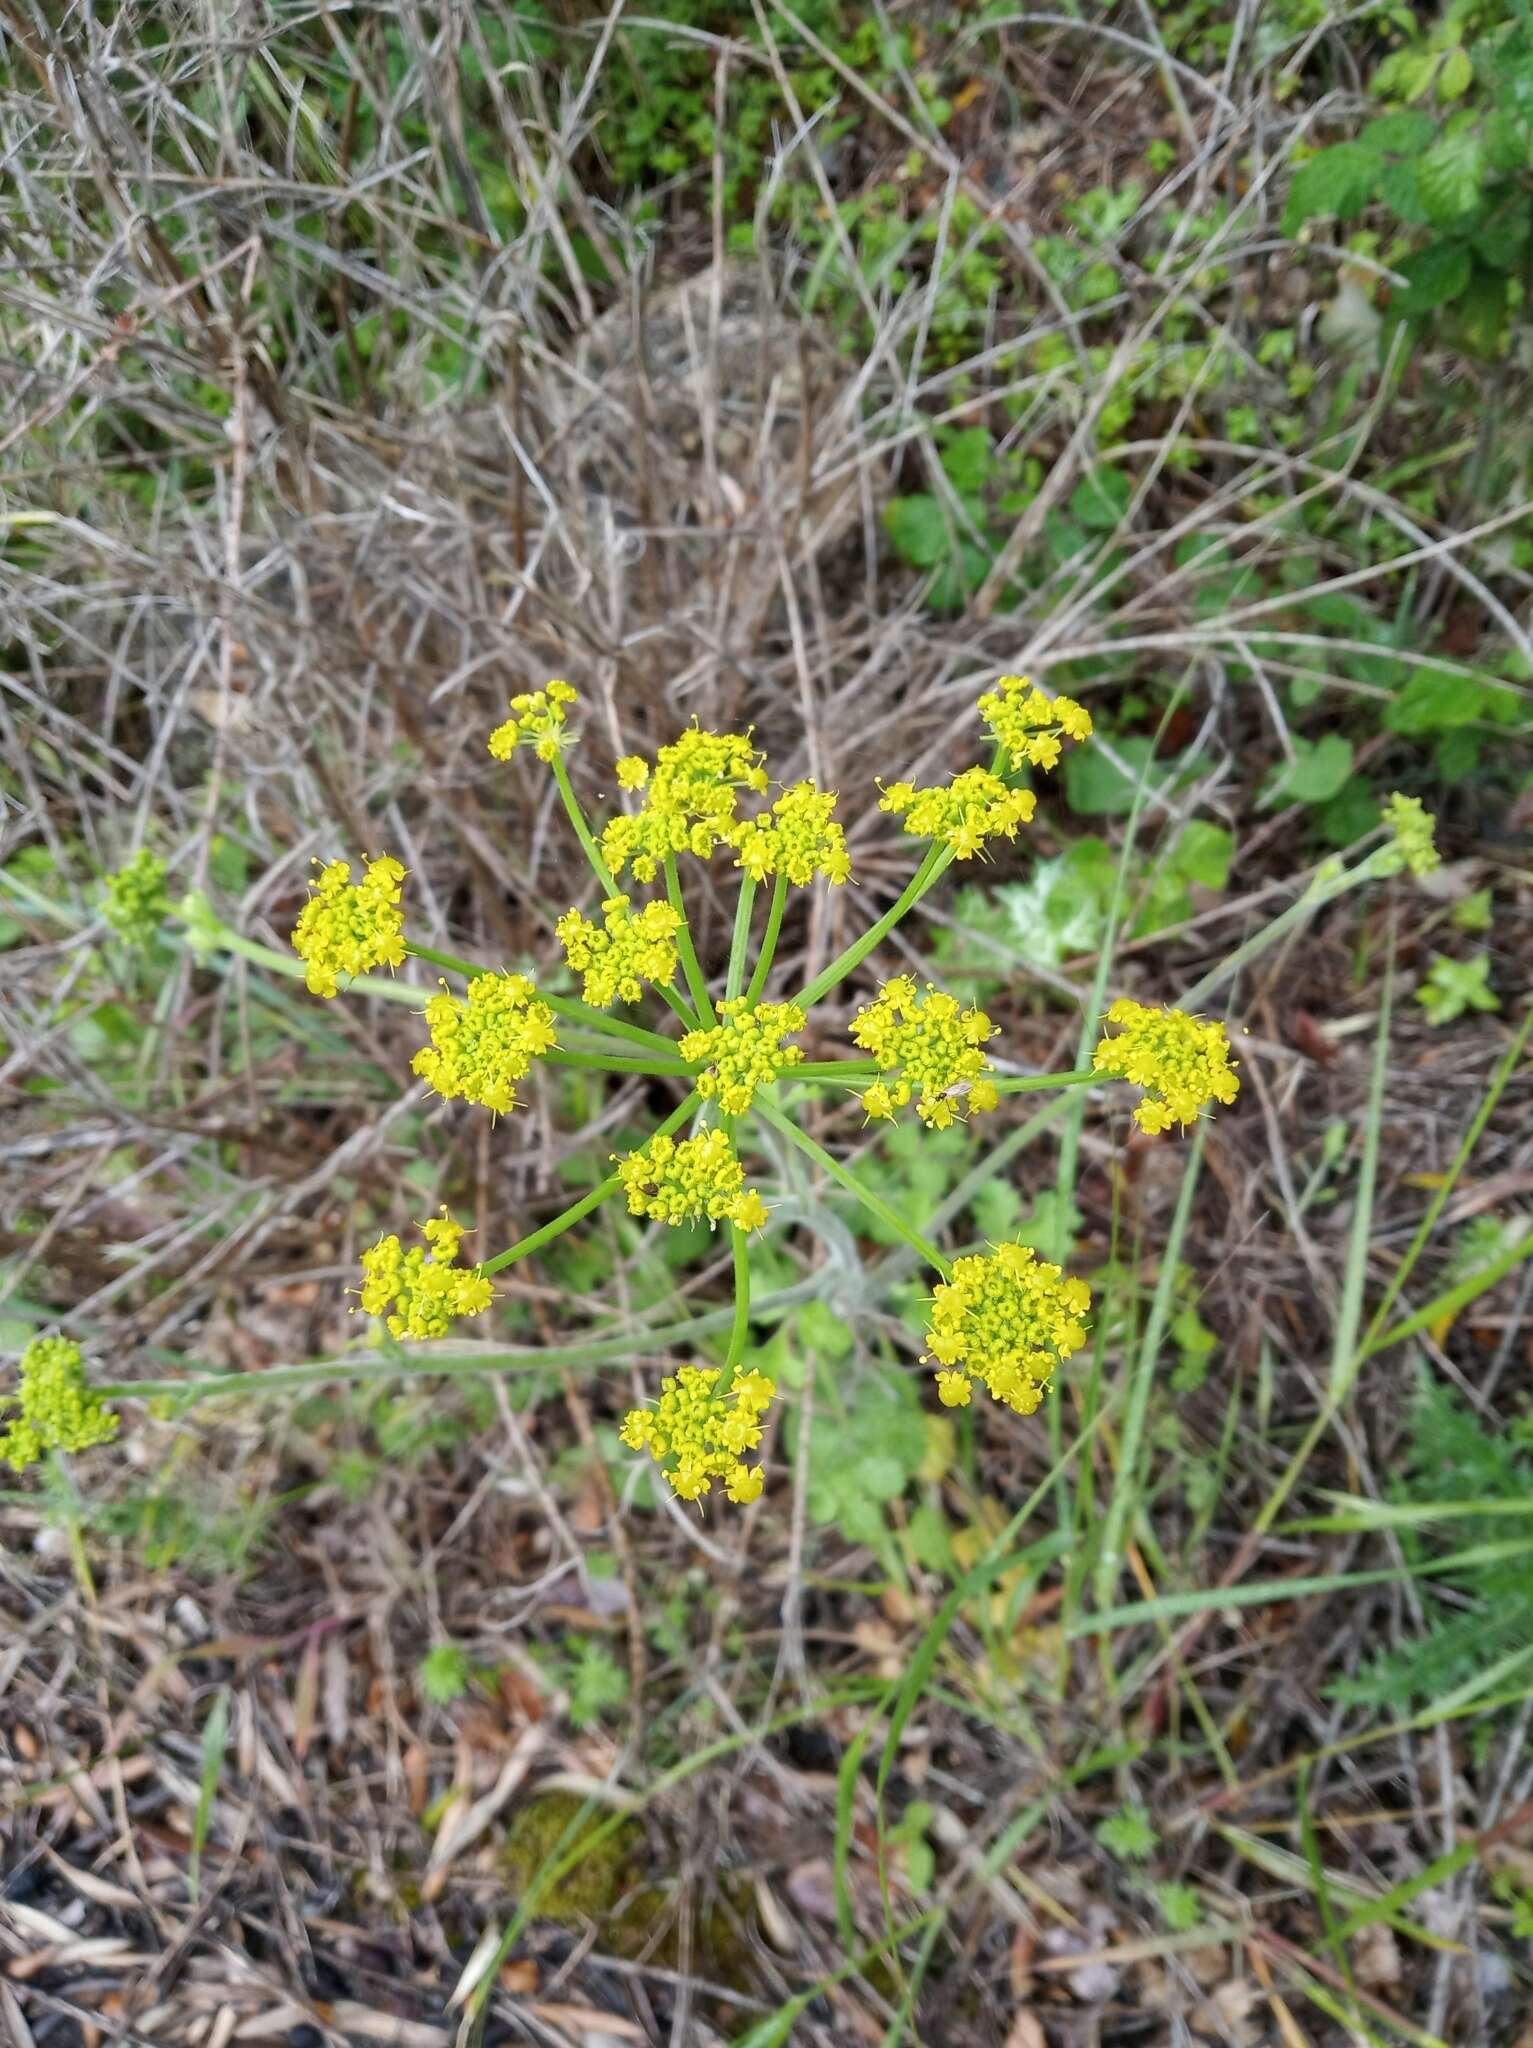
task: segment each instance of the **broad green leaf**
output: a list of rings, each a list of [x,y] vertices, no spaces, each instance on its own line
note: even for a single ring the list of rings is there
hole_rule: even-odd
[[[1292,234],[1308,219],[1329,215],[1345,221],[1356,218],[1375,190],[1383,164],[1379,154],[1357,143],[1343,143],[1323,151],[1298,169],[1291,184],[1283,218],[1283,232]]]
[[[934,495],[921,494],[892,500],[885,509],[884,522],[896,552],[904,562],[918,568],[931,568],[948,556],[952,545],[941,505]]]
[[[1263,803],[1291,802],[1320,803],[1334,796],[1346,782],[1352,771],[1353,751],[1351,743],[1339,734],[1326,734],[1314,743],[1296,736],[1293,761],[1280,766],[1268,783],[1263,795]]]
[[[1446,134],[1419,161],[1417,179],[1422,203],[1431,221],[1441,224],[1460,219],[1474,208],[1480,197],[1485,167],[1483,143],[1476,129],[1465,127]]]
[[[1386,152],[1415,154],[1425,149],[1436,133],[1436,123],[1430,115],[1423,111],[1402,110],[1379,117],[1366,125],[1357,139],[1360,146],[1376,153]]]
[[[1100,468],[1092,471],[1081,480],[1072,495],[1070,509],[1072,516],[1088,529],[1107,531],[1117,526],[1127,511],[1132,495],[1132,482],[1120,469]]]
[[[1483,715],[1484,686],[1472,678],[1453,675],[1434,668],[1418,667],[1411,674],[1400,693],[1384,711],[1383,724],[1389,731],[1415,735],[1447,730],[1467,723]]]
[[[1423,315],[1460,296],[1468,284],[1471,272],[1471,259],[1467,246],[1459,241],[1438,240],[1399,262],[1397,268],[1407,283],[1393,293],[1391,309],[1408,318]]]
[[[1066,796],[1070,807],[1077,815],[1102,816],[1125,816],[1132,810],[1137,784],[1153,753],[1153,741],[1146,737],[1115,738],[1111,745],[1128,770],[1127,776],[1097,747],[1074,749],[1064,757]]]
[[[1473,79],[1473,64],[1468,52],[1460,47],[1449,52],[1439,68],[1435,83],[1436,94],[1443,102],[1463,97]]]

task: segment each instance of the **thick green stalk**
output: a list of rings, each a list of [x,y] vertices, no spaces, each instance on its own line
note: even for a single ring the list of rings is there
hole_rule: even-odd
[[[619,1189],[621,1182],[617,1174],[609,1176],[553,1219],[492,1258],[479,1264],[477,1270],[487,1277],[538,1251],[574,1225]],[[653,1135],[670,1135],[689,1118],[700,1099],[694,1091],[664,1121]]]
[[[700,1028],[712,1028],[716,1020],[698,960],[689,926],[686,920],[685,906],[674,854],[667,853],[664,862],[664,873],[668,900],[682,921],[677,937],[688,988]]]
[[[756,965],[747,989],[747,1002],[753,1006],[757,1003],[765,986],[774,957],[782,925],[788,885],[786,876],[780,873],[776,877],[761,946]]]
[[[572,785],[561,753],[556,752],[551,765],[565,810],[589,863],[607,898],[611,898],[621,893],[588,826]]]
[[[1062,1073],[1027,1076],[991,1076],[998,1094],[1005,1095],[1046,1090],[1101,1081],[1103,1077],[1092,1068],[1066,1071]]]
[[[741,1230],[733,1228],[734,1305],[729,1344],[719,1384],[721,1390],[729,1385],[744,1354],[747,1341],[750,1317],[750,1284],[748,1234]]]
[[[219,923],[214,943],[201,939],[191,950],[199,954],[211,951],[223,951],[251,961],[287,978],[304,980],[307,972],[305,965],[296,955],[290,956],[245,938]],[[420,1012],[428,993],[410,985],[378,976],[360,976],[342,985],[342,993],[360,993],[407,1005]]]
[[[793,1081],[846,1081],[850,1083],[874,1078],[880,1070],[873,1060],[848,1059],[820,1062],[806,1062],[785,1070],[785,1077]]]
[[[745,965],[749,939],[752,913],[757,884],[754,875],[743,873],[740,881],[736,912],[726,976],[725,996],[728,1001],[739,996],[745,979]]]
[[[945,1278],[950,1277],[951,1266],[941,1252],[919,1233],[914,1230],[886,1203],[869,1189],[845,1166],[805,1133],[798,1129],[784,1113],[758,1093],[754,1106],[756,1113],[853,1195],[863,1206],[916,1251]]]
[[[587,1070],[620,1073],[635,1073],[678,1078],[688,1077],[692,1070],[678,1060],[661,1061],[652,1056],[606,1054],[592,1051],[557,1048],[541,1056],[550,1063]]]
[[[807,1010],[852,972],[861,962],[920,900],[956,856],[951,846],[934,846],[928,852],[903,892],[891,908],[823,970],[796,999]]]

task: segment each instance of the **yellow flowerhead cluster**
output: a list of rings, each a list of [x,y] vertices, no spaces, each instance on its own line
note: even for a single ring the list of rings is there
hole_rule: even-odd
[[[993,689],[977,701],[984,723],[1015,764],[1025,762],[1050,771],[1060,759],[1062,738],[1082,742],[1092,734],[1092,719],[1084,707],[1066,696],[1051,698],[1024,676],[1001,676]]]
[[[1233,1103],[1239,1090],[1238,1077],[1229,1062],[1230,1046],[1222,1023],[1198,1019],[1180,1010],[1148,1007],[1123,998],[1109,1008],[1108,1022],[1120,1028],[1117,1036],[1104,1035],[1093,1055],[1092,1066],[1098,1071],[1118,1076],[1148,1091],[1134,1112],[1136,1123],[1149,1134],[1163,1133],[1174,1122],[1189,1125],[1208,1102]]]
[[[520,747],[531,745],[540,761],[551,764],[566,743],[564,731],[568,707],[578,702],[578,694],[568,682],[556,679],[537,692],[517,694],[510,701],[511,717],[491,733],[488,743],[489,751],[498,760],[506,760]]]
[[[1057,1364],[1082,1347],[1087,1332],[1081,1319],[1090,1306],[1090,1292],[1082,1280],[1064,1277],[1059,1266],[1039,1260],[1028,1247],[1004,1242],[994,1252],[960,1258],[954,1263],[951,1280],[935,1286],[928,1338],[929,1356],[938,1362],[937,1387],[943,1405],[966,1406],[977,1378],[994,1399],[1024,1415],[1035,1412]]]
[[[659,750],[652,778],[638,773],[644,765],[639,757],[624,757],[618,778],[629,788],[647,785],[643,805],[635,815],[622,814],[611,819],[602,833],[602,853],[614,876],[630,864],[637,880],[649,882],[666,856],[687,850],[706,860],[720,840],[732,839],[739,789],[765,792],[767,781],[764,761],[748,734],[718,734],[694,728]]]
[[[697,1090],[705,1097],[716,1097],[726,1115],[739,1115],[749,1108],[757,1088],[771,1084],[783,1070],[804,1060],[802,1048],[782,1046],[783,1038],[805,1028],[806,1012],[796,1004],[763,1004],[752,1008],[744,996],[725,1000],[719,1004],[720,1025],[710,1030],[694,1030],[680,1039],[681,1058],[689,1062],[709,1062],[706,1071],[697,1078]]]
[[[598,927],[573,908],[557,921],[556,932],[571,969],[584,974],[583,1001],[604,1009],[620,999],[632,1004],[640,1000],[643,983],[665,988],[674,978],[678,963],[676,937],[684,920],[668,902],[655,900],[633,913],[628,895],[617,895],[603,902],[603,927]]]
[[[525,1075],[534,1059],[556,1046],[554,1012],[537,998],[533,983],[521,975],[483,974],[469,982],[464,1002],[445,992],[428,1000],[424,1013],[432,1043],[415,1054],[411,1069],[444,1098],[461,1097],[503,1115],[516,1108],[515,1082]]]
[[[444,1336],[454,1319],[476,1316],[489,1306],[494,1294],[490,1280],[473,1268],[458,1267],[456,1261],[463,1231],[444,1208],[440,1216],[425,1221],[420,1228],[430,1250],[417,1246],[404,1253],[397,1235],[388,1235],[361,1254],[364,1283],[358,1293],[363,1313],[386,1317],[387,1329],[397,1338],[431,1338]]]
[[[891,1118],[916,1095],[917,1113],[928,1126],[942,1130],[967,1112],[994,1109],[998,1099],[981,1046],[997,1032],[986,1014],[927,983],[923,993],[911,976],[896,976],[885,983],[876,999],[856,1014],[850,1031],[855,1044],[872,1054],[882,1071],[898,1074],[895,1083],[875,1082],[861,1097],[869,1116]],[[954,1094],[966,1089],[966,1100]]]
[[[1385,872],[1396,873],[1403,867],[1420,879],[1441,866],[1441,857],[1435,845],[1435,819],[1419,800],[1395,791],[1383,807],[1382,820],[1392,836],[1384,850],[1381,865]]]
[[[1032,790],[1013,789],[987,768],[976,766],[957,774],[950,783],[919,790],[906,781],[882,786],[879,809],[902,816],[906,834],[940,840],[951,847],[959,859],[966,859],[981,851],[989,839],[999,836],[1015,839],[1018,826],[1032,820],[1037,802]]]
[[[118,936],[133,947],[143,947],[153,938],[168,914],[169,902],[165,886],[166,863],[146,848],[133,855],[118,871],[107,878],[106,919]]]
[[[292,944],[307,966],[306,984],[311,993],[330,999],[337,994],[339,975],[352,977],[378,966],[398,967],[406,956],[399,888],[407,871],[392,856],[368,860],[363,881],[352,886],[350,863],[339,859],[324,866],[292,934]]]
[[[765,813],[740,825],[731,838],[737,854],[736,865],[749,873],[758,883],[768,876],[782,875],[794,886],[807,886],[818,874],[838,885],[850,879],[851,867],[842,827],[834,821],[835,792],[821,792],[812,781],[802,781],[787,789]]]
[[[620,1430],[621,1441],[631,1449],[645,1451],[664,1468],[674,1495],[689,1502],[709,1493],[713,1479],[723,1479],[729,1500],[740,1505],[754,1500],[762,1493],[762,1468],[741,1463],[741,1453],[759,1445],[763,1432],[761,1418],[776,1393],[774,1381],[757,1371],[739,1375],[720,1391],[718,1369],[689,1366],[662,1381],[658,1408],[630,1410]]]
[[[639,1150],[622,1157],[613,1154],[630,1213],[676,1226],[706,1220],[711,1225],[727,1219],[744,1231],[761,1227],[768,1213],[757,1191],[744,1189],[744,1171],[725,1132],[715,1127],[678,1142],[666,1134],[658,1134]]]
[[[9,1404],[19,1407],[19,1414],[0,1435],[0,1463],[19,1473],[51,1451],[78,1451],[110,1441],[117,1434],[120,1417],[107,1408],[85,1380],[81,1350],[74,1341],[61,1337],[33,1339],[20,1358],[17,1391]]]

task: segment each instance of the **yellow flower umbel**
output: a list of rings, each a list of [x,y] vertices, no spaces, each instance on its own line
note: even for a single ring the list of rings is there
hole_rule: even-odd
[[[742,1167],[725,1132],[715,1127],[680,1141],[659,1133],[636,1152],[615,1159],[630,1213],[676,1226],[705,1220],[711,1225],[727,1219],[744,1231],[761,1227],[768,1214],[757,1191],[745,1189]]]
[[[440,1216],[426,1221],[420,1226],[428,1248],[417,1246],[404,1253],[397,1235],[388,1235],[360,1255],[364,1281],[359,1293],[360,1310],[369,1315],[386,1317],[386,1328],[397,1338],[434,1338],[446,1335],[453,1319],[475,1317],[490,1305],[494,1293],[490,1280],[473,1268],[456,1265],[463,1230],[444,1209]]]
[[[1404,867],[1419,879],[1441,867],[1441,857],[1435,845],[1435,819],[1419,800],[1395,791],[1383,807],[1382,820],[1392,837],[1376,858],[1377,866],[1385,873],[1397,873]]]
[[[863,1107],[871,1117],[891,1118],[916,1095],[917,1113],[928,1126],[942,1130],[969,1111],[993,1110],[998,1099],[981,1046],[997,1033],[988,1016],[928,983],[922,993],[911,976],[898,976],[885,982],[876,1000],[856,1013],[850,1032],[855,1043],[873,1056],[882,1071],[899,1076],[893,1083],[876,1082],[862,1096]]]
[[[429,999],[424,1014],[432,1043],[415,1054],[411,1069],[443,1097],[468,1099],[503,1115],[517,1105],[514,1083],[525,1075],[535,1058],[556,1046],[553,1010],[537,998],[533,982],[520,975],[483,974],[469,982],[465,1002],[445,992]]]
[[[782,1046],[784,1037],[804,1029],[807,1015],[798,1004],[763,1004],[752,1008],[744,996],[724,1000],[717,1006],[722,1021],[714,1029],[693,1031],[682,1036],[679,1050],[684,1061],[710,1063],[696,1081],[699,1094],[717,1098],[726,1115],[739,1115],[749,1108],[757,1088],[771,1084],[783,1070],[804,1060],[802,1048]]]
[[[598,927],[573,908],[558,921],[555,931],[572,969],[584,975],[583,1002],[604,1009],[619,1000],[632,1004],[640,1000],[643,984],[666,988],[674,978],[678,963],[676,936],[682,925],[682,916],[665,901],[653,901],[634,913],[627,895],[617,895],[603,902],[603,926]]]
[[[954,1263],[951,1280],[936,1285],[927,1339],[928,1353],[941,1367],[936,1376],[939,1396],[944,1406],[966,1406],[977,1378],[994,1399],[1023,1415],[1035,1412],[1057,1364],[1079,1350],[1087,1334],[1081,1319],[1090,1306],[1090,1292],[1082,1280],[1064,1277],[1060,1267],[1037,1259],[1029,1247],[1003,1242],[994,1252],[960,1258]]]
[[[1065,696],[1051,698],[1024,676],[1000,676],[993,690],[980,697],[978,707],[984,723],[1015,764],[1027,763],[1051,771],[1059,762],[1062,738],[1082,743],[1093,731],[1090,715],[1080,704]]]
[[[141,948],[153,938],[169,912],[169,901],[165,886],[166,863],[146,848],[133,855],[118,871],[107,878],[106,919],[118,936],[131,946]]]
[[[51,1451],[78,1451],[108,1442],[116,1436],[120,1419],[86,1383],[80,1346],[68,1338],[52,1337],[33,1340],[21,1356],[16,1394],[0,1404],[19,1407],[19,1414],[0,1435],[0,1463],[19,1473]]]
[[[652,778],[637,773],[644,765],[639,757],[626,757],[619,765],[620,780],[628,789],[647,784],[640,811],[611,818],[602,834],[602,855],[615,877],[629,865],[638,881],[651,882],[666,856],[687,850],[706,860],[720,841],[731,839],[740,788],[762,792],[768,787],[764,761],[748,734],[718,734],[694,728],[659,750]]]
[[[567,742],[564,730],[567,718],[567,708],[578,702],[578,694],[568,682],[556,678],[536,692],[518,694],[510,700],[511,717],[491,733],[488,743],[489,752],[498,760],[506,760],[520,747],[531,746],[540,761],[551,764]]]
[[[663,1468],[675,1496],[693,1501],[709,1493],[714,1479],[723,1479],[728,1498],[739,1505],[757,1499],[763,1487],[761,1467],[744,1465],[740,1454],[759,1445],[763,1432],[761,1418],[776,1393],[774,1381],[757,1371],[738,1375],[721,1391],[718,1369],[690,1366],[663,1380],[657,1408],[630,1410],[621,1428],[620,1440],[632,1450],[645,1451]]]
[[[399,888],[407,871],[392,856],[368,860],[363,881],[352,885],[350,863],[339,859],[324,866],[290,938],[307,969],[306,983],[310,992],[327,999],[337,995],[339,975],[351,978],[378,966],[399,967],[406,956]]]
[[[982,850],[988,840],[1001,835],[1014,840],[1019,826],[1032,820],[1037,800],[1032,790],[1013,789],[987,768],[977,766],[961,772],[950,783],[919,790],[906,781],[882,786],[879,809],[902,816],[906,834],[940,840],[951,848],[959,859],[968,859]]]
[[[809,780],[788,788],[766,813],[740,824],[732,836],[737,866],[747,871],[758,883],[770,876],[783,875],[793,886],[806,886],[819,874],[834,884],[846,883],[852,872],[842,827],[833,819],[835,792],[822,792]]]
[[[1208,1102],[1233,1103],[1239,1090],[1238,1078],[1229,1061],[1230,1048],[1223,1024],[1195,1018],[1180,1010],[1147,1007],[1123,998],[1109,1008],[1107,1022],[1118,1027],[1118,1036],[1104,1035],[1093,1054],[1093,1069],[1120,1077],[1148,1092],[1134,1111],[1135,1122],[1147,1133],[1159,1134],[1175,1123],[1190,1125]]]

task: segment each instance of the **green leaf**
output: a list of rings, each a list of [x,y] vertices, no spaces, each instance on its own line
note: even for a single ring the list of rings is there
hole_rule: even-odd
[[[1438,99],[1445,101],[1461,98],[1473,81],[1473,64],[1468,52],[1460,47],[1449,52],[1439,68],[1435,83]]]
[[[1152,1889],[1156,1904],[1164,1925],[1171,1933],[1185,1933],[1197,1926],[1202,1918],[1202,1902],[1199,1894],[1192,1885],[1178,1881],[1168,1881],[1155,1885]]]
[[[1174,853],[1174,866],[1187,881],[1214,890],[1226,887],[1234,849],[1233,835],[1226,829],[1205,820],[1193,819],[1184,828]]]
[[[1386,707],[1382,722],[1387,730],[1408,735],[1422,735],[1464,725],[1483,715],[1484,687],[1472,678],[1448,674],[1434,668],[1419,667],[1412,671],[1399,695]]]
[[[903,561],[916,568],[931,568],[950,556],[952,544],[942,507],[935,496],[921,494],[892,500],[885,509],[884,522],[894,549]]]
[[[1112,745],[1128,770],[1127,776],[1096,747],[1074,749],[1065,756],[1066,800],[1074,813],[1086,816],[1126,816],[1132,809],[1137,785],[1153,754],[1153,741],[1146,737],[1114,738]]]
[[[1405,110],[1384,115],[1368,123],[1357,138],[1359,146],[1376,153],[1393,153],[1416,154],[1424,150],[1436,133],[1436,123],[1427,112]]]
[[[1263,792],[1262,803],[1266,805],[1282,802],[1320,803],[1334,796],[1346,782],[1352,771],[1353,746],[1339,734],[1326,734],[1313,743],[1297,736],[1293,742],[1295,758],[1277,769]]]
[[[1152,1855],[1159,1842],[1159,1837],[1147,1810],[1140,1804],[1126,1801],[1115,1813],[1104,1818],[1094,1829],[1095,1837],[1113,1857],[1120,1861],[1145,1861]]]
[[[942,468],[955,489],[965,497],[979,497],[995,468],[989,428],[977,426],[953,433],[942,448],[941,457]]]
[[[1487,985],[1491,959],[1487,952],[1465,961],[1457,961],[1442,955],[1434,956],[1426,980],[1415,992],[1417,1002],[1422,1005],[1434,1025],[1444,1025],[1453,1021],[1470,1009],[1487,1012],[1500,1009],[1499,1000]]]
[[[419,1663],[417,1675],[421,1691],[427,1700],[436,1705],[450,1704],[468,1692],[473,1670],[471,1660],[461,1646],[449,1641],[436,1645]]]
[[[1291,183],[1283,218],[1283,232],[1292,234],[1308,219],[1325,216],[1346,220],[1355,218],[1375,192],[1382,166],[1382,156],[1358,143],[1343,143],[1323,151],[1298,169]]]
[[[1128,476],[1118,468],[1097,468],[1088,473],[1076,487],[1070,502],[1071,515],[1083,526],[1091,530],[1107,531],[1116,527],[1127,512],[1132,496],[1132,485]]]
[[[1463,242],[1438,240],[1404,259],[1396,266],[1406,281],[1405,286],[1396,289],[1391,300],[1391,309],[1406,318],[1421,316],[1460,296],[1468,284],[1472,266],[1468,248]]]
[[[1479,199],[1485,170],[1483,142],[1474,128],[1462,128],[1444,135],[1420,160],[1417,173],[1419,194],[1430,220],[1439,224],[1455,221],[1472,211]]]
[[[1429,49],[1418,46],[1399,50],[1386,57],[1376,69],[1370,82],[1370,89],[1374,96],[1382,99],[1397,98],[1413,101],[1422,97],[1431,87],[1436,70],[1436,58]]]

